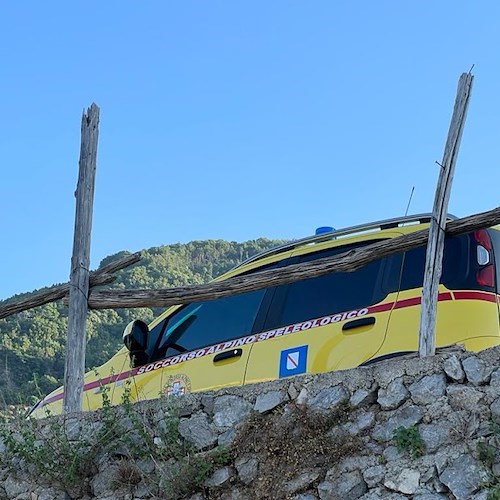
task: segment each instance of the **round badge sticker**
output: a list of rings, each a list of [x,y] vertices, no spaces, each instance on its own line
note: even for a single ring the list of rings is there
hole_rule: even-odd
[[[191,391],[191,382],[189,378],[184,374],[177,374],[175,375],[169,376],[164,387],[164,394],[168,396],[179,396],[187,393]]]

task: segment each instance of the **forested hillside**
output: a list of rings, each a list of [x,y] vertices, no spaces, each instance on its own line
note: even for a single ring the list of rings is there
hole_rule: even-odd
[[[45,394],[62,384],[64,365],[67,318],[67,307],[59,301],[0,320],[0,402],[10,404],[28,404],[40,393]],[[143,258],[138,264],[117,273],[117,280],[109,287],[122,289],[129,288],[165,288],[184,285],[205,283],[252,255],[276,245],[280,242],[261,238],[241,243],[219,240],[195,241],[185,244],[175,244],[151,248],[143,252]],[[90,311],[88,318],[88,339],[86,364],[88,368],[100,365],[121,347],[121,336],[124,326],[133,319],[140,318],[148,323],[160,310],[141,308],[98,311]],[[121,252],[103,259],[101,266],[128,253]]]

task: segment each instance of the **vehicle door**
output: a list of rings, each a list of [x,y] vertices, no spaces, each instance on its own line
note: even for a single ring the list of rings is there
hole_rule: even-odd
[[[247,339],[258,326],[260,308],[266,294],[266,290],[258,290],[213,300],[193,303],[182,307],[166,317],[151,330],[150,335],[153,345],[151,353],[151,362],[134,370],[133,382],[131,387],[132,397],[136,400],[149,399],[165,395],[179,395],[192,391],[212,389],[224,386],[239,385],[243,383],[244,374],[250,350]]]
[[[304,373],[315,373],[357,366],[374,355],[383,343],[391,311],[398,291],[389,292],[386,274],[390,258],[383,258],[371,262],[351,272],[338,272],[299,281],[278,288],[274,296],[265,325],[266,331],[260,334],[259,339],[252,347],[245,383],[284,377]],[[323,243],[312,253],[309,247],[295,252],[296,263],[304,263],[354,250],[380,239],[376,235],[364,238],[362,242],[350,243],[332,248]],[[399,233],[385,233],[384,236],[399,236]]]
[[[146,355],[147,363],[142,366],[131,367],[129,352],[124,348],[106,363],[85,376],[84,403],[87,410],[102,407],[102,392],[106,391],[112,404],[119,404],[123,397],[138,400],[157,398],[161,395],[178,395],[193,391],[213,389],[224,386],[239,385],[243,383],[251,342],[255,340],[254,333],[262,330],[265,317],[274,289],[270,288],[174,307],[166,311],[150,325],[145,349],[140,356]],[[240,276],[277,267],[289,256],[289,252],[277,263],[275,255],[260,259],[226,275],[222,279],[238,274]]]
[[[105,364],[85,375],[83,409],[95,409],[102,406],[104,396],[113,404],[119,404],[125,397],[136,401],[156,398],[162,395],[179,395],[192,391],[213,389],[224,386],[239,385],[243,383],[251,342],[255,340],[254,332],[261,331],[272,290],[264,289],[196,303],[170,308],[152,324],[147,336],[147,347],[144,353],[149,361],[143,366],[131,367],[129,353],[125,347]],[[46,399],[56,411],[61,409],[62,391],[58,391]],[[270,269],[278,264],[259,265],[255,270]]]

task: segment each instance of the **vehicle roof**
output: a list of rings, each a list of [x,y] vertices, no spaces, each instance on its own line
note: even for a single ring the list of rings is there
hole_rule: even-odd
[[[287,252],[292,251],[304,246],[322,243],[332,240],[336,240],[342,237],[358,235],[371,234],[396,228],[402,228],[406,226],[412,226],[407,232],[412,232],[421,229],[420,224],[428,224],[432,218],[432,213],[422,213],[418,214],[387,219],[361,224],[310,236],[284,243],[268,250],[259,253],[247,259],[231,270],[232,271],[266,258]],[[448,213],[447,220],[452,220],[458,218]]]

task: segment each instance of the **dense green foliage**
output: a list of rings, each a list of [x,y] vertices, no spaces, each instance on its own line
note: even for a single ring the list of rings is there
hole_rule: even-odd
[[[0,321],[0,402],[11,404],[23,403],[28,404],[37,392],[46,393],[61,385],[63,377],[67,320],[67,307],[60,301],[17,314]],[[155,247],[143,252],[143,258],[139,263],[117,273],[117,279],[110,287],[119,289],[138,288],[163,288],[204,283],[221,274],[252,255],[280,243],[266,238],[239,243],[220,240],[196,241],[185,244],[177,244]],[[140,318],[149,323],[160,310],[141,308],[98,311],[90,311],[87,324],[87,343],[86,364],[88,368],[98,366],[108,359],[121,347],[121,334],[126,324],[133,319]],[[128,252],[121,252],[103,259],[101,266],[124,256]]]

